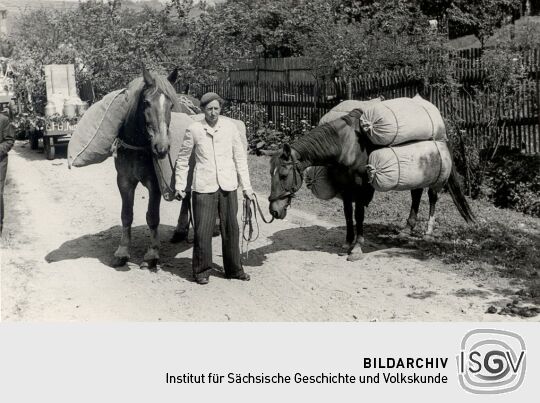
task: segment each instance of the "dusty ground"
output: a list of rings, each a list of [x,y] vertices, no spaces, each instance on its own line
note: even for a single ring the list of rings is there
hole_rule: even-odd
[[[412,247],[404,247],[383,236],[368,237],[364,260],[352,263],[339,254],[344,237],[344,228],[336,223],[326,223],[304,211],[291,210],[286,220],[267,225],[261,223],[259,239],[251,245],[245,268],[253,276],[250,282],[229,281],[221,275],[220,238],[214,238],[215,271],[208,286],[200,286],[190,281],[192,244],[173,245],[168,243],[178,216],[179,202],[162,202],[162,268],[157,273],[139,269],[149,236],[145,223],[146,191],[140,186],[136,198],[132,258],[126,267],[114,269],[108,265],[120,238],[120,198],[115,181],[115,171],[112,159],[94,166],[69,170],[62,154],[53,162],[20,141],[10,154],[6,201],[7,214],[2,242],[1,279],[1,320],[12,321],[337,321],[505,321],[523,319],[484,313],[492,303],[501,304],[516,287],[497,275],[480,281]]]

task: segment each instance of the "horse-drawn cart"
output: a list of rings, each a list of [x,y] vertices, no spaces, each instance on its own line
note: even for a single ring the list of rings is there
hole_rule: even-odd
[[[74,69],[72,64],[65,65],[44,65],[45,71],[47,103],[44,110],[43,125],[30,131],[28,135],[32,149],[37,149],[39,144],[39,139],[42,138],[45,156],[50,160],[54,159],[57,146],[61,144],[67,145],[79,118],[87,108],[88,104],[80,99],[77,92]]]

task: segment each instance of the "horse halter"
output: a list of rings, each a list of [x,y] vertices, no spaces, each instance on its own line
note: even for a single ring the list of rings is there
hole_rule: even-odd
[[[287,188],[283,187],[281,178],[279,181],[281,189],[281,193],[277,195],[273,195],[274,192],[271,193],[268,199],[271,202],[288,197],[293,197],[296,192],[302,187],[303,176],[300,164],[293,155],[291,155],[292,161],[282,162],[280,165],[293,167],[293,181],[292,186]]]

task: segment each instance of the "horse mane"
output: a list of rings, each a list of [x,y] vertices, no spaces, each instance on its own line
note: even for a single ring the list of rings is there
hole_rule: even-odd
[[[341,118],[324,124],[323,124],[315,128],[305,135],[291,144],[291,147],[297,151],[300,155],[302,160],[311,161],[318,161],[333,158],[341,153],[341,148],[339,132],[344,126],[348,126],[346,121]]]

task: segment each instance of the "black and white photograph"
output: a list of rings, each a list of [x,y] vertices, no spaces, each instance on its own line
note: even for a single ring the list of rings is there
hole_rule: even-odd
[[[527,0],[0,0],[0,144],[1,318],[3,322],[59,323],[149,322],[464,322],[539,323],[540,303],[540,0]]]

